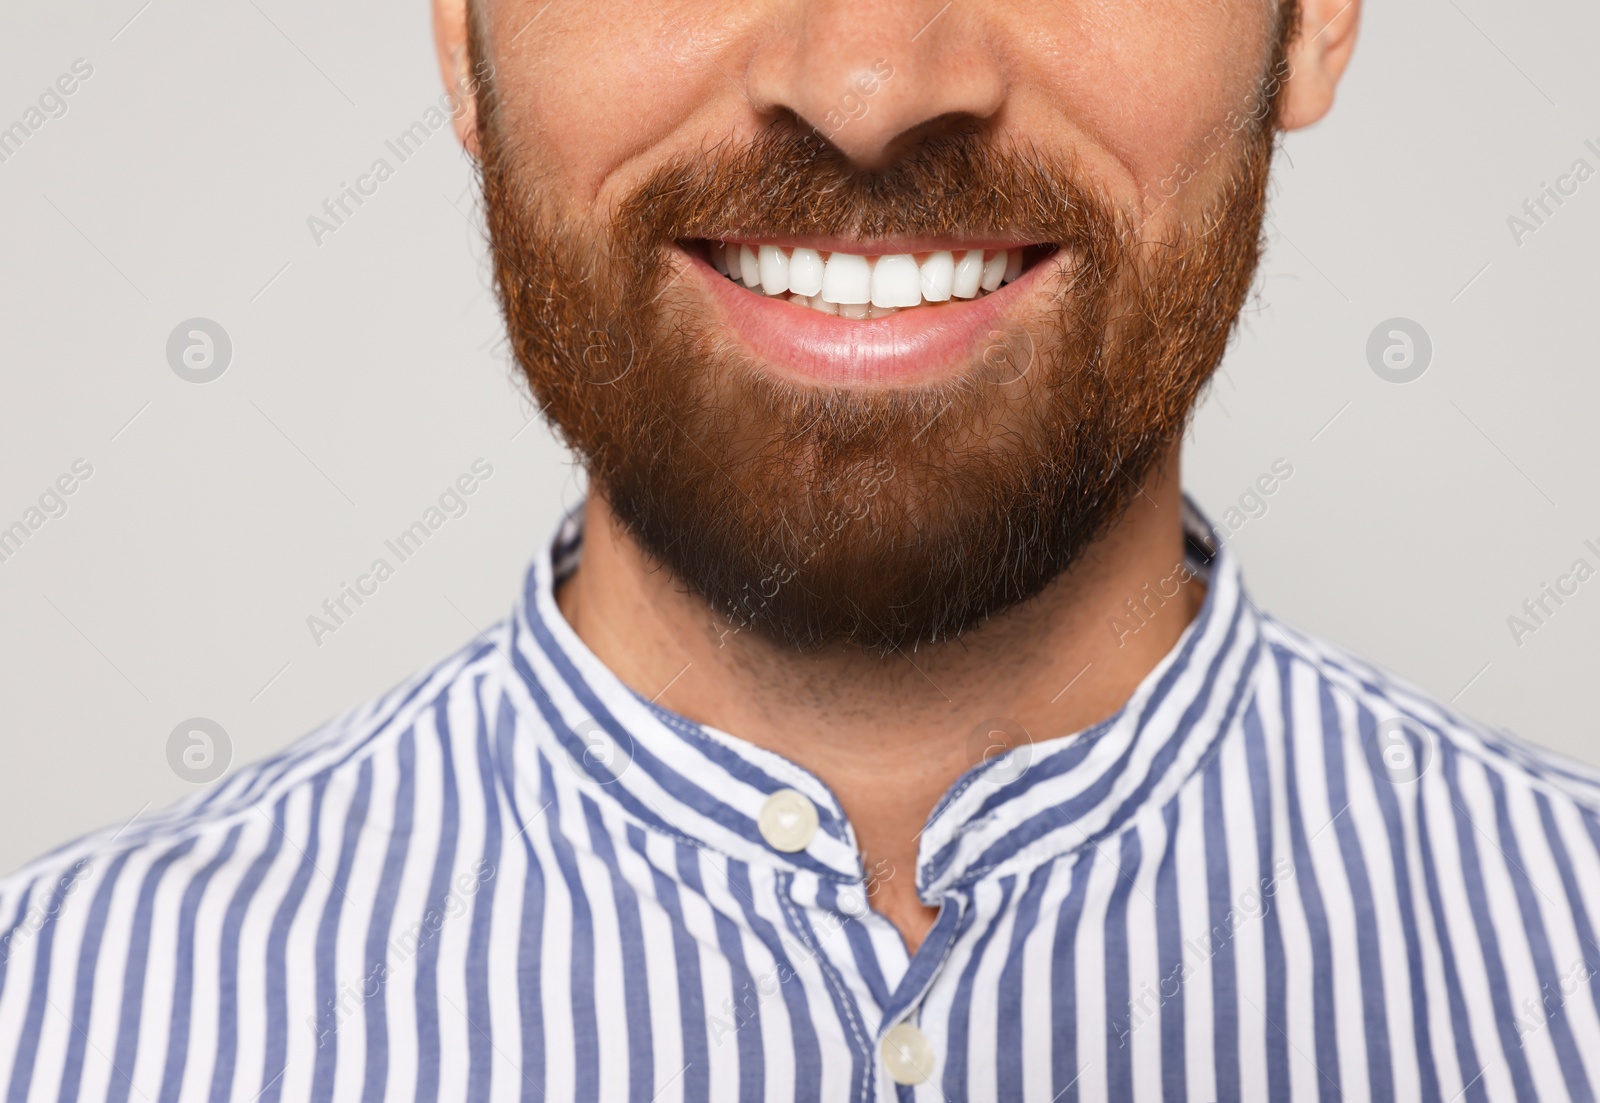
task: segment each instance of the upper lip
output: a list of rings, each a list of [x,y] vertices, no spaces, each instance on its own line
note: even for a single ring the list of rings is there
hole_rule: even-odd
[[[912,254],[946,251],[1021,249],[1041,244],[1037,239],[1004,235],[977,235],[969,237],[939,236],[900,236],[880,238],[867,238],[820,235],[729,233],[699,236],[698,240],[738,244],[759,245],[763,244],[791,248],[808,248],[823,252],[839,252],[868,256]]]

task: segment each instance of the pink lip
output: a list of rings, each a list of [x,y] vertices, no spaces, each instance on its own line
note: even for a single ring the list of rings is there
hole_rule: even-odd
[[[767,244],[790,248],[811,248],[824,253],[841,250],[867,256],[925,253],[946,250],[959,254],[971,250],[1021,249],[1037,243],[1032,240],[1000,237],[980,238],[902,237],[877,239],[845,239],[811,235],[787,235],[747,237],[736,234],[715,238],[725,243],[757,245]]]
[[[1004,316],[1040,279],[1041,272],[1059,262],[1060,253],[1041,259],[1016,280],[981,298],[906,309],[885,318],[855,320],[829,315],[778,296],[766,296],[734,283],[695,252],[679,248],[693,276],[701,281],[725,324],[762,363],[806,382],[828,385],[903,386],[934,381],[960,372],[989,343],[1010,332]]]

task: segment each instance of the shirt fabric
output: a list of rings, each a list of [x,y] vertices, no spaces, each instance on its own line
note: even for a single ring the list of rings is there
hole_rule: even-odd
[[[1600,1079],[1600,783],[1595,772],[1465,719],[1388,674],[1266,617],[1245,596],[1235,558],[1189,506],[1190,562],[1174,581],[1138,595],[1148,618],[1192,570],[1208,587],[1199,615],[1117,715],[1090,729],[987,758],[957,781],[927,820],[913,877],[938,917],[915,956],[871,903],[852,829],[826,784],[785,758],[663,710],[626,687],[576,638],[553,599],[582,545],[574,518],[534,565],[511,616],[447,660],[174,808],[70,844],[0,883],[0,1090],[8,1101],[552,1100],[1002,1101],[1303,1099],[1590,1100]]]

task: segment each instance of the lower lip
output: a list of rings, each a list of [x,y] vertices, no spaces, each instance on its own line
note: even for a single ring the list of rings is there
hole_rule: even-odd
[[[786,296],[769,296],[749,290],[716,271],[702,255],[679,246],[691,271],[704,282],[728,329],[740,339],[756,359],[782,373],[810,383],[837,386],[902,386],[936,381],[958,375],[986,345],[1006,336],[1005,316],[1039,280],[1041,271],[1059,260],[1060,251],[1042,258],[1015,280],[980,298],[904,309],[889,317],[859,320],[841,318],[789,301]]]

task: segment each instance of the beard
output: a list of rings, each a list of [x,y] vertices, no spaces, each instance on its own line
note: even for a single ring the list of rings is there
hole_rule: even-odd
[[[729,624],[788,648],[853,647],[871,655],[953,638],[1040,592],[1116,524],[1161,461],[1178,445],[1198,397],[1218,364],[1257,267],[1277,104],[1230,136],[1213,194],[1200,213],[1154,242],[1069,159],[1001,143],[978,126],[939,135],[880,171],[855,170],[818,134],[780,119],[742,148],[721,147],[660,165],[597,226],[561,218],[515,135],[502,132],[492,78],[477,86],[482,185],[497,287],[513,353],[544,413],[586,467],[591,486],[639,548]],[[927,384],[875,389],[807,383],[761,367],[676,280],[684,270],[674,246],[706,239],[784,235],[1002,237],[1055,243],[1064,254],[1046,310],[1001,323],[957,370]],[[477,38],[472,42],[475,71],[493,73]],[[1284,35],[1270,71],[1279,73],[1288,42]]]

